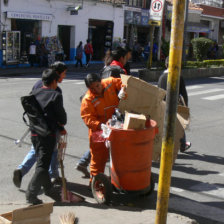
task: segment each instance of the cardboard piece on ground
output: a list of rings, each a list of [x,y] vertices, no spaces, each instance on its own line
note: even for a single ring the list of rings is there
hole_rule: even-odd
[[[123,128],[124,130],[131,129],[136,129],[134,130],[140,129],[144,129],[145,127],[146,120],[146,116],[142,114],[136,114],[130,113],[126,111],[125,112],[125,116]]]
[[[127,86],[126,92],[128,97],[125,99],[120,101],[119,106],[121,113],[124,113],[126,109],[126,111],[139,114],[150,115],[151,119],[156,120],[159,131],[159,134],[157,134],[154,140],[153,155],[153,161],[159,161],[160,159],[162,143],[163,129],[165,110],[166,104],[163,100],[166,94],[166,91],[150,84],[144,81],[134,77],[125,75],[121,75],[122,83]],[[173,157],[173,161],[174,163],[176,158],[180,147],[180,138],[182,138],[184,133],[184,129],[186,128],[189,123],[189,108],[181,106],[178,106],[177,115],[175,137],[175,141]]]
[[[50,215],[53,211],[53,203],[45,203],[47,204],[42,204],[14,210],[12,212],[6,213],[0,215],[0,224],[50,224]]]

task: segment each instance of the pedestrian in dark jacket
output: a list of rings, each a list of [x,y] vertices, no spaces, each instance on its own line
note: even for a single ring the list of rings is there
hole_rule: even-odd
[[[28,203],[35,204],[39,204],[43,202],[39,199],[37,197],[42,186],[46,195],[51,197],[60,196],[58,191],[58,195],[54,194],[56,193],[52,186],[48,171],[50,164],[52,156],[56,143],[56,133],[59,129],[61,135],[66,134],[64,127],[67,121],[67,116],[65,110],[63,106],[63,101],[62,96],[60,92],[56,91],[58,81],[60,77],[55,70],[51,69],[47,69],[43,71],[42,77],[43,87],[32,91],[35,97],[43,111],[49,128],[51,131],[51,133],[45,137],[39,135],[33,131],[31,133],[31,140],[36,152],[37,159],[37,163],[36,167],[35,172],[28,186],[26,193],[26,198]]]
[[[76,49],[76,61],[77,59],[75,67],[78,67],[78,65],[80,62],[80,66],[83,67],[82,60],[83,54],[83,50],[82,41],[80,41],[79,44]]]
[[[184,80],[182,76],[180,76],[179,93],[180,98],[179,99],[179,103],[182,104],[186,106],[188,106],[188,96]],[[163,88],[161,89],[167,90],[167,86],[168,72],[168,67],[169,57],[167,57],[165,61],[165,65],[167,69],[165,70],[159,78],[158,83],[158,87]],[[186,140],[186,136],[184,132],[184,137],[179,141],[181,142],[180,151],[183,152],[190,148],[191,146],[191,142],[187,141]],[[181,97],[183,97],[184,102],[182,102]]]

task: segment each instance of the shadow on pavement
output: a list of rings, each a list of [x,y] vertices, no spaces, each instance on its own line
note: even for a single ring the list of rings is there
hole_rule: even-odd
[[[178,154],[178,159],[193,160],[197,160],[207,162],[223,165],[224,163],[224,157],[209,155],[203,154],[201,155],[196,152],[192,151],[191,152],[181,153],[183,154]]]

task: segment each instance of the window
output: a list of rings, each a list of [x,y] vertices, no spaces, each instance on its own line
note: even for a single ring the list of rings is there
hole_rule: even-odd
[[[127,0],[127,5],[129,6],[138,7],[142,8],[144,5],[144,0]]]

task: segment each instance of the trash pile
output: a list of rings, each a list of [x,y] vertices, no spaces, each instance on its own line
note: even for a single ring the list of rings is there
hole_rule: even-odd
[[[125,111],[125,115],[121,114],[121,113],[118,108],[116,108],[114,113],[107,123],[108,124],[101,124],[101,130],[103,131],[99,131],[95,132],[94,137],[96,138],[94,138],[96,142],[100,142],[105,141],[105,139],[109,138],[112,129],[121,129],[125,130],[132,129],[136,130],[143,129],[147,127],[147,124],[150,118],[142,114],[136,114]]]

